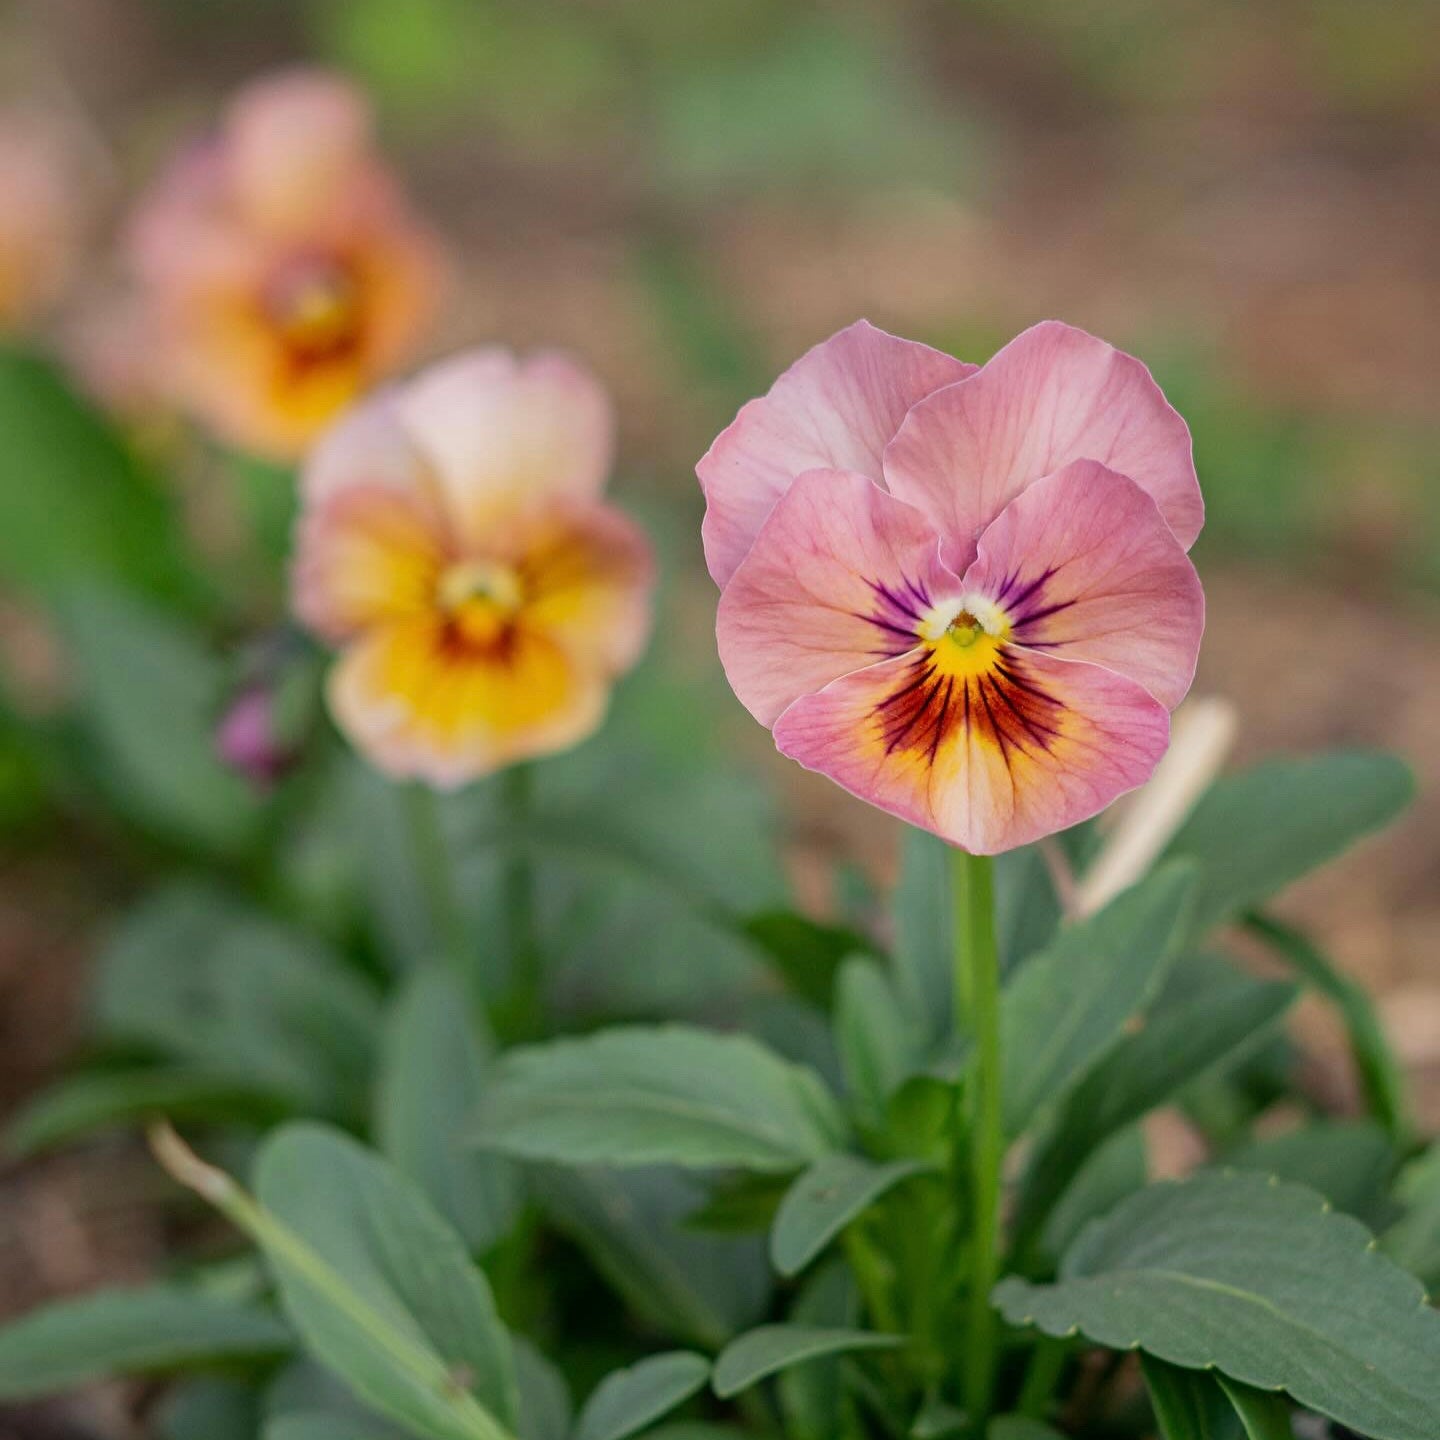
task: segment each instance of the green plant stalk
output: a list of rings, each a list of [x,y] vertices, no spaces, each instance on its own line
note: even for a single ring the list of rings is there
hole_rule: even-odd
[[[1019,1413],[1037,1419],[1045,1418],[1052,1406],[1054,1391],[1062,1376],[1070,1349],[1065,1340],[1042,1335],[1031,1354],[1017,1405]]]
[[[1289,1407],[1284,1398],[1274,1393],[1258,1391],[1232,1381],[1224,1375],[1217,1373],[1216,1378],[1237,1413],[1248,1440],[1295,1440]]]
[[[410,833],[413,857],[429,920],[432,944],[438,957],[454,969],[466,995],[473,995],[476,977],[471,973],[469,937],[457,898],[451,857],[441,821],[438,795],[422,782],[406,785],[402,791]]]
[[[544,1011],[544,973],[536,929],[534,869],[528,842],[533,823],[533,771],[529,765],[517,764],[504,771],[500,777],[503,815],[508,839],[502,882],[502,903],[509,957],[509,1002],[506,1007],[510,1040],[536,1039],[543,1031]]]
[[[1345,1024],[1358,1074],[1370,1109],[1402,1150],[1409,1146],[1411,1131],[1404,1073],[1389,1044],[1367,991],[1348,977],[1303,933],[1264,913],[1254,911],[1245,917],[1246,927],[1290,966],[1303,980],[1335,1006]]]
[[[996,1322],[989,1298],[998,1278],[1000,1189],[1004,1145],[1003,1126],[998,953],[995,932],[993,870],[991,857],[953,852],[953,892],[955,911],[955,985],[975,1042],[975,1059],[966,1082],[966,1125],[956,1135],[957,1148],[969,1140],[971,1231],[968,1307],[963,1374],[966,1407],[974,1424],[983,1425],[990,1412],[994,1387],[997,1341]]]
[[[420,1388],[450,1408],[458,1428],[473,1440],[516,1440],[507,1429],[459,1383],[454,1375],[370,1305],[337,1270],[223,1171],[200,1160],[166,1122],[160,1122],[149,1130],[150,1147],[160,1165],[178,1182],[214,1206],[276,1262],[289,1267],[392,1357]]]

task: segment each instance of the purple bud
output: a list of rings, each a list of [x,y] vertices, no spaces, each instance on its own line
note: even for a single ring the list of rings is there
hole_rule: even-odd
[[[218,756],[225,765],[248,780],[258,790],[269,790],[298,759],[294,747],[286,744],[277,732],[274,695],[268,685],[251,684],[238,693],[220,719],[215,732],[215,745]]]

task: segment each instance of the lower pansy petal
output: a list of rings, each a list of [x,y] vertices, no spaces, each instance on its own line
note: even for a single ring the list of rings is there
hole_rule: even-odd
[[[808,768],[823,773],[856,796],[973,853],[999,853],[1085,820],[1149,777],[1167,745],[1169,714],[1139,683],[1098,666],[1005,647],[977,672],[949,664],[940,649],[924,647],[846,676],[792,704],[773,727],[778,749]]]
[[[774,508],[719,601],[717,632],[720,659],[736,695],[761,723],[769,725],[793,702],[847,673],[907,651],[917,642],[920,626],[936,602],[959,591],[959,579],[940,564],[938,535],[924,515],[890,496],[860,473],[815,469],[799,477]]]
[[[503,644],[481,650],[458,643],[444,622],[429,617],[386,625],[359,639],[345,651],[331,673],[328,696],[335,722],[376,766],[396,778],[419,779],[441,788],[456,788],[504,766],[571,746],[592,733],[603,717],[609,690],[603,675],[578,663],[560,643],[529,629],[516,629]]]
[[[292,574],[292,603],[297,618],[311,630],[333,642],[343,641],[369,626],[430,613],[448,552],[433,511],[417,493],[378,482],[340,488],[304,512],[297,528]]]
[[[1131,480],[1087,459],[1034,482],[1010,503],[980,537],[978,557],[965,576],[966,589],[987,593],[1005,613],[1015,644],[1047,651],[1061,658],[1093,662],[1137,680],[1171,710],[1184,698],[1193,678],[1204,625],[1204,596],[1197,573],[1151,497]]]
[[[654,567],[652,549],[643,531],[625,515],[608,506],[596,505],[553,515],[539,522],[516,569],[527,625],[558,640],[582,661],[614,676],[638,661],[650,633]]]

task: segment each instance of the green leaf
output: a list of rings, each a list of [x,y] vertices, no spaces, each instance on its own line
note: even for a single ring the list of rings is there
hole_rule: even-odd
[[[775,1388],[788,1440],[830,1440],[845,1434],[854,1403],[842,1379],[843,1357],[838,1354],[819,1361],[790,1368],[778,1375]],[[846,1261],[836,1257],[810,1274],[798,1290],[785,1318],[790,1324],[809,1328],[852,1329],[858,1321],[859,1303],[853,1276]]]
[[[324,1411],[297,1411],[285,1413],[269,1420],[263,1428],[263,1440],[395,1440],[396,1432],[381,1421],[358,1420],[353,1416]]]
[[[89,583],[68,589],[58,613],[61,638],[75,673],[79,719],[102,782],[135,821],[169,838],[230,858],[247,851],[256,839],[264,805],[247,783],[219,762],[213,732],[228,677],[225,668],[200,636],[181,620],[122,591]]]
[[[1063,1254],[1085,1225],[1109,1212],[1129,1195],[1145,1187],[1149,1179],[1147,1147],[1142,1127],[1137,1124],[1122,1129],[1100,1144],[1090,1155],[1048,1214],[1043,1231],[1043,1250],[1049,1257]]]
[[[42,1092],[16,1115],[4,1132],[4,1148],[10,1155],[20,1159],[106,1129],[141,1125],[158,1118],[185,1121],[272,1124],[289,1114],[289,1107],[275,1095],[235,1079],[184,1069],[138,1069],[80,1074],[62,1080]]]
[[[178,883],[154,894],[129,914],[100,959],[94,1004],[97,1029],[108,1039],[150,1046],[186,1067],[262,1090],[314,1112],[350,1118],[360,1113],[372,1073],[379,1009],[375,996],[326,945],[202,884]]]
[[[171,599],[194,595],[196,584],[184,558],[184,543],[176,507],[163,485],[144,473],[112,427],[65,384],[57,369],[47,362],[9,350],[0,350],[0,485],[0,577],[7,585],[53,597],[76,582],[103,579]]]
[[[558,1368],[524,1337],[512,1334],[511,1339],[518,1391],[517,1440],[570,1440],[572,1407],[567,1382]]]
[[[923,1069],[924,1054],[916,1042],[915,1030],[899,1001],[885,970],[874,960],[854,955],[841,967],[836,988],[835,1031],[848,1090],[867,1119],[876,1124],[883,1118],[887,1101],[906,1079]]]
[[[987,1440],[1066,1440],[1061,1433],[1044,1423],[1024,1415],[1006,1415],[997,1417],[990,1422],[986,1432]]]
[[[1250,1142],[1224,1154],[1221,1161],[1226,1168],[1249,1170],[1277,1176],[1281,1180],[1305,1185],[1325,1197],[1337,1210],[1356,1217],[1372,1229],[1389,1217],[1389,1185],[1398,1158],[1383,1128],[1371,1121],[1321,1120],[1276,1136]]]
[[[1200,801],[1165,851],[1167,858],[1189,857],[1201,862],[1202,872],[1194,919],[1198,933],[1240,914],[1341,853],[1361,837],[1389,823],[1409,804],[1415,788],[1410,770],[1396,757],[1377,752],[1343,751],[1302,759],[1276,759],[1218,780]]]
[[[575,1425],[574,1440],[620,1440],[648,1426],[700,1391],[710,1376],[710,1362],[702,1355],[685,1351],[674,1351],[649,1357],[605,1377],[586,1402]]]
[[[1283,1398],[1277,1394],[1258,1391],[1219,1375],[1218,1382],[1240,1420],[1248,1440],[1294,1440],[1289,1407]]]
[[[1142,1354],[1141,1361],[1145,1381],[1163,1440],[1243,1440],[1239,1416],[1214,1375],[1208,1372],[1180,1368],[1148,1354]]]
[[[256,1172],[261,1218],[254,1231],[275,1270],[285,1308],[314,1356],[341,1376],[361,1400],[433,1440],[496,1440],[516,1422],[517,1394],[509,1338],[498,1318],[485,1276],[470,1261],[463,1243],[416,1189],[387,1163],[337,1131],[303,1121],[282,1127],[260,1150]]]
[[[700,1178],[674,1169],[605,1170],[595,1168],[578,1170],[535,1166],[532,1190],[552,1224],[575,1240],[641,1319],[668,1336],[714,1349],[765,1313],[773,1280],[761,1238],[696,1234],[687,1224],[707,1194]]]
[[[1059,1102],[1122,1036],[1126,1023],[1150,1003],[1184,940],[1196,881],[1193,865],[1172,865],[1161,868],[1093,916],[1061,929],[1045,950],[1024,963],[1002,993],[1004,1114],[1007,1134],[1018,1137],[1042,1108]]]
[[[1187,1084],[1237,1063],[1263,1044],[1298,994],[1295,985],[1255,980],[1215,957],[1189,956],[1184,961],[1143,1028],[1124,1039],[1078,1087],[1060,1111],[1026,1173],[1016,1225],[1021,1249],[1031,1239],[1049,1206],[1061,1196],[1088,1156],[1108,1137],[1174,1097]]]
[[[782,1201],[770,1235],[770,1256],[778,1272],[789,1277],[803,1269],[854,1219],[896,1184],[929,1168],[922,1162],[905,1159],[880,1166],[850,1154],[838,1153],[819,1159],[797,1178]]]
[[[1428,1286],[1440,1286],[1440,1142],[1435,1142],[1429,1150],[1404,1168],[1395,1185],[1395,1196],[1407,1211],[1382,1237],[1381,1246],[1398,1263],[1415,1274]]]
[[[415,972],[397,997],[387,1023],[376,1099],[375,1138],[378,1149],[402,1172],[416,1182],[474,1252],[487,1249],[509,1231],[521,1205],[520,1178],[513,1165],[500,1157],[479,1153],[462,1145],[462,1132],[482,1093],[491,1050],[468,999],[452,976],[431,967]]]
[[[823,1008],[829,1007],[836,976],[842,961],[851,955],[871,949],[863,937],[846,928],[821,924],[795,912],[783,910],[769,910],[753,916],[745,922],[744,930],[760,947],[795,995]]]
[[[954,1030],[953,967],[953,924],[948,847],[937,837],[909,825],[903,830],[900,879],[894,898],[894,958],[897,988],[921,1048],[929,1049]]]
[[[254,1440],[260,1429],[260,1396],[253,1384],[211,1376],[196,1376],[181,1380],[170,1386],[154,1417],[153,1430],[160,1440]]]
[[[1036,1286],[1012,1275],[997,1287],[994,1300],[1009,1321],[1060,1336],[1079,1331],[1094,1343],[1117,1349],[1140,1349],[1188,1369],[1212,1368],[1260,1390],[1286,1389],[1296,1401],[1376,1440],[1433,1440],[1435,1416],[1440,1413],[1440,1313],[1428,1308],[1420,1285],[1378,1251],[1364,1226],[1331,1210],[1315,1192],[1244,1173],[1206,1174],[1181,1184],[1157,1184],[1123,1202],[1106,1220],[1089,1227],[1063,1258],[1058,1284]]]
[[[904,1343],[900,1337],[870,1331],[786,1325],[765,1325],[743,1334],[726,1346],[717,1359],[712,1378],[712,1387],[719,1398],[729,1398],[768,1377],[790,1367],[837,1354],[894,1347]]]
[[[270,1312],[217,1299],[176,1285],[155,1285],[128,1290],[112,1290],[51,1303],[8,1323],[0,1332],[0,1400],[12,1401],[57,1392],[106,1376],[158,1372],[243,1359],[272,1357],[289,1349],[294,1341],[287,1327]]]
[[[1356,1067],[1370,1110],[1399,1144],[1407,1144],[1410,1135],[1405,1071],[1392,1049],[1371,998],[1365,987],[1342,972],[1337,965],[1302,933],[1270,917],[1254,913],[1248,919],[1248,928],[1289,964],[1306,983],[1334,1006],[1347,1030]]]
[[[696,1167],[733,1167],[763,1171],[794,1170],[838,1146],[844,1125],[830,1096],[814,1073],[788,1063],[749,1038],[678,1026],[624,1027],[510,1052],[497,1067],[480,1107],[474,1139],[483,1146],[520,1157],[579,1165],[639,1166],[668,1163]]]

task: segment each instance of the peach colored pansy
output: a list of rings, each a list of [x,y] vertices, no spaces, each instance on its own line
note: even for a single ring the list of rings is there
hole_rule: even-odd
[[[41,116],[18,112],[0,116],[0,332],[21,330],[34,323],[62,294],[75,271],[85,217],[77,198],[82,188],[81,168],[56,126]]]
[[[278,458],[293,458],[347,405],[409,357],[435,309],[444,269],[436,242],[411,210],[373,149],[370,112],[360,94],[343,80],[319,72],[295,71],[253,83],[234,99],[216,135],[182,153],[141,202],[131,232],[131,257],[162,347],[159,363],[176,399],[229,443]]]
[[[722,588],[717,629],[721,659],[738,698],[774,735],[779,750],[870,802],[973,853],[1001,852],[1079,822],[1148,778],[1168,744],[1169,716],[1192,680],[1205,616],[1200,582],[1186,553],[1204,521],[1187,428],[1140,363],[1081,331],[1050,321],[1026,331],[978,369],[859,322],[811,350],[721,434],[697,469],[708,502],[704,534],[709,569]]]
[[[293,576],[293,609],[309,629],[342,651],[327,688],[332,714],[354,744],[385,772],[449,789],[512,763],[573,745],[600,725],[613,681],[639,659],[651,622],[652,552],[641,530],[601,498],[613,454],[613,420],[607,396],[594,378],[563,356],[543,353],[520,362],[501,349],[481,349],[446,361],[351,411],[319,444],[304,469]]]

